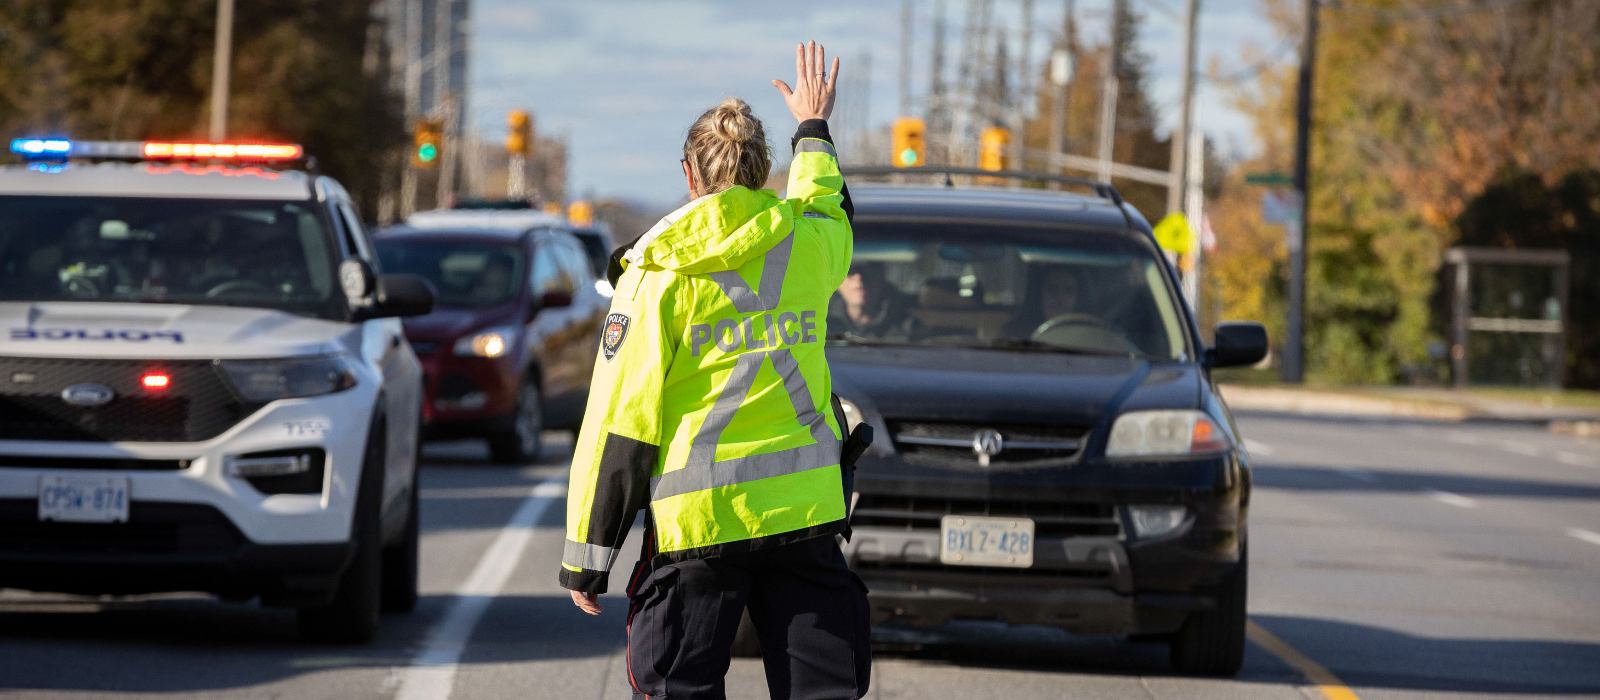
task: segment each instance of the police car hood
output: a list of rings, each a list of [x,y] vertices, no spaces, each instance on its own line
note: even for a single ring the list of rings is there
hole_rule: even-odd
[[[792,229],[791,220],[794,214],[791,207],[769,190],[752,190],[739,185],[721,192],[695,199],[662,219],[641,237],[624,257],[628,264],[692,275],[735,269],[777,245]]]
[[[355,348],[359,342],[359,325],[307,318],[275,310],[241,307],[165,304],[78,302],[26,303],[0,303],[0,322],[6,330],[0,338],[0,355],[44,357],[158,358],[163,359],[266,358],[335,353]]]

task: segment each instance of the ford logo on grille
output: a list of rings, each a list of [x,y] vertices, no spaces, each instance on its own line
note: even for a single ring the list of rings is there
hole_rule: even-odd
[[[972,450],[977,454],[980,466],[988,467],[991,457],[1000,453],[1003,448],[1003,438],[998,431],[991,429],[985,429],[975,432],[972,442]]]
[[[110,402],[116,396],[113,390],[103,385],[92,383],[82,383],[69,386],[61,392],[62,399],[68,403],[80,406],[99,406]]]

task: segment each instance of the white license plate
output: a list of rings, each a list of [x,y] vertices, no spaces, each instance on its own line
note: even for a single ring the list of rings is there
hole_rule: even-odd
[[[80,522],[127,522],[129,507],[129,480],[124,477],[94,477],[42,476],[39,481],[38,516],[40,520]]]
[[[941,520],[942,540],[940,559],[943,564],[954,565],[1017,567],[1022,568],[1031,567],[1033,560],[1035,523],[1030,518],[985,517],[946,515]]]

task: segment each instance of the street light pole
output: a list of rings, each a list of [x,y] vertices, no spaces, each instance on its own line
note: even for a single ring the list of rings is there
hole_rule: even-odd
[[[229,95],[230,91],[231,53],[234,7],[234,0],[218,0],[216,26],[210,112],[209,139],[212,143],[220,143],[226,139]]]
[[[1185,181],[1187,170],[1185,161],[1188,153],[1186,141],[1190,134],[1190,124],[1192,119],[1195,72],[1196,37],[1199,11],[1199,0],[1189,0],[1187,11],[1187,28],[1185,48],[1184,74],[1179,122],[1171,134],[1170,181],[1168,188],[1167,211],[1172,212],[1182,209],[1186,192]]]
[[[1318,29],[1318,0],[1306,0],[1305,36],[1302,42],[1296,106],[1296,122],[1297,126],[1293,183],[1299,197],[1300,211],[1296,221],[1290,221],[1289,242],[1290,276],[1288,287],[1288,309],[1280,379],[1287,383],[1303,382],[1303,334],[1305,250],[1309,219],[1309,144],[1312,126],[1312,93],[1316,40]]]

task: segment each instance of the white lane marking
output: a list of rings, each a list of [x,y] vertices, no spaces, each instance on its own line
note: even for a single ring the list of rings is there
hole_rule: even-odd
[[[1560,451],[1555,454],[1557,460],[1563,463],[1576,466],[1580,466],[1592,468],[1600,468],[1600,458],[1564,451]]]
[[[1266,444],[1246,437],[1243,442],[1248,452],[1254,454],[1259,454],[1264,456],[1273,454],[1275,450],[1270,446]]]
[[[1464,496],[1448,492],[1430,489],[1425,489],[1423,492],[1432,498],[1443,503],[1462,508],[1473,508],[1477,505],[1475,500]]]
[[[1369,472],[1352,467],[1342,467],[1337,470],[1345,476],[1360,481],[1369,483],[1377,481],[1377,476]]]
[[[1527,456],[1537,456],[1542,451],[1537,446],[1510,440],[1500,440],[1500,446],[1503,450]]]
[[[545,481],[528,490],[526,499],[482,556],[470,575],[458,589],[445,615],[428,634],[421,649],[411,661],[411,665],[403,670],[395,700],[445,700],[449,698],[460,658],[477,623],[508,580],[533,534],[533,529],[548,507],[567,492],[565,484],[559,481]]]
[[[1452,442],[1469,445],[1478,445],[1481,441],[1476,436],[1466,433],[1456,431],[1452,431],[1447,435],[1447,439]]]
[[[1596,533],[1591,531],[1579,528],[1567,528],[1567,534],[1572,537],[1596,545],[1600,545],[1600,533]]]

